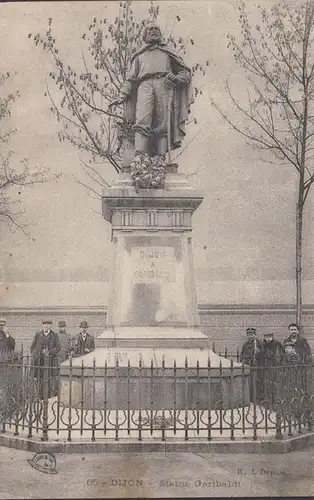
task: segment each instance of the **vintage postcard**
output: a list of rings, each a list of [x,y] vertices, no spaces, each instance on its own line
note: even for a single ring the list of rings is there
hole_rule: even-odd
[[[0,219],[1,241],[0,311],[0,498],[157,498],[284,496],[314,494],[314,409],[312,353],[314,346],[314,222],[313,215],[314,83],[314,3],[310,0],[244,0],[120,1],[1,2],[0,139]]]

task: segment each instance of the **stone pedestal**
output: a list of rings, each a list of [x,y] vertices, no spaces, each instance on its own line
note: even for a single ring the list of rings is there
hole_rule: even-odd
[[[231,370],[230,360],[222,358],[206,348],[191,349],[157,348],[118,348],[97,348],[95,352],[72,359],[71,379],[69,380],[70,361],[68,360],[61,365],[61,377],[62,383],[60,399],[66,407],[71,400],[71,407],[85,409],[94,408],[100,410],[159,410],[163,408],[169,410],[194,410],[217,410],[249,405],[248,369],[235,362]],[[84,361],[84,369],[81,368]]]
[[[191,221],[193,213],[202,201],[202,195],[191,188],[183,175],[167,173],[165,189],[145,189],[135,190],[130,174],[125,173],[120,175],[118,180],[103,196],[103,215],[112,225],[115,260],[110,301],[108,305],[107,324],[106,330],[97,341],[99,346],[110,340],[112,345],[124,345],[128,342],[133,346],[138,339],[143,346],[146,339],[151,347],[158,347],[158,340],[169,345],[172,338],[175,347],[190,346],[197,345],[197,340],[207,340],[200,330],[200,321],[197,308],[196,288],[191,234],[192,228]]]
[[[73,359],[71,377],[72,390],[69,389],[69,360],[61,365],[61,400],[66,404],[70,397],[72,405],[100,409],[104,408],[104,378],[106,387],[105,391],[106,407],[124,409],[173,408],[174,400],[178,408],[213,408],[217,401],[223,409],[249,403],[248,374],[237,362],[231,369],[231,361],[218,356],[210,350],[208,337],[201,332],[197,303],[195,273],[192,244],[192,215],[203,200],[202,194],[191,187],[184,175],[177,173],[175,167],[171,166],[167,174],[164,189],[135,189],[131,176],[125,169],[113,186],[103,193],[103,216],[112,226],[112,240],[115,245],[111,293],[108,307],[106,331],[96,339],[96,351],[85,356]],[[154,374],[161,370],[162,375],[154,378]]]

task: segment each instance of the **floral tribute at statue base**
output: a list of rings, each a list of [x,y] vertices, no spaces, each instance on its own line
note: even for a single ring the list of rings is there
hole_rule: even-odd
[[[158,155],[151,157],[145,153],[137,152],[134,158],[130,164],[131,170],[131,175],[134,181],[136,189],[141,188],[160,189],[164,188],[164,184],[166,173],[166,161],[164,156]]]

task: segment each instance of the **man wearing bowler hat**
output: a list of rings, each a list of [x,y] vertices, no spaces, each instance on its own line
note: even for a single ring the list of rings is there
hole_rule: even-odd
[[[75,356],[80,356],[86,354],[95,350],[95,344],[94,337],[87,332],[87,330],[89,326],[86,320],[82,320],[79,326],[80,330],[79,334],[76,337],[74,353]]]
[[[5,357],[11,354],[13,354],[15,346],[15,340],[9,333],[6,326],[6,321],[4,318],[0,318],[0,360],[2,356]]]
[[[58,354],[62,351],[58,334],[51,329],[52,321],[47,319],[42,322],[43,326],[42,331],[36,333],[30,348],[34,363],[34,375],[37,379],[39,383],[39,388],[40,396],[43,397],[44,393],[43,389],[44,371],[46,369],[48,373],[48,397],[50,397],[56,393],[56,382],[58,367]]]

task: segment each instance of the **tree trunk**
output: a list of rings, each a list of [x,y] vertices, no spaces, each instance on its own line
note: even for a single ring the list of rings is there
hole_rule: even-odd
[[[299,193],[299,199],[296,208],[296,323],[301,327],[302,315],[302,235],[303,213],[303,206],[301,193]]]

